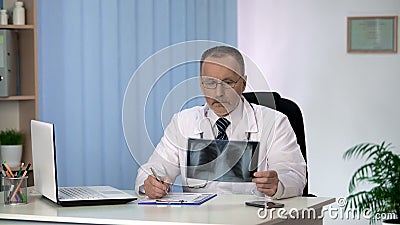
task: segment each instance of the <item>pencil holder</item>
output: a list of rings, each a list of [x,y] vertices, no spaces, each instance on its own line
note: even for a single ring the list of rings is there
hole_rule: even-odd
[[[28,177],[27,176],[23,177],[13,178],[4,177],[3,175],[2,180],[3,188],[4,200],[4,204],[6,205],[27,204],[27,181]]]

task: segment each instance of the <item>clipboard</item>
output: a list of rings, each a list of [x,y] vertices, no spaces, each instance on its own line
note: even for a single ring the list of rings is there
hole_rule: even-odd
[[[137,203],[140,205],[200,205],[218,195],[214,193],[169,193],[169,194],[162,198],[158,199],[150,199],[142,200]]]

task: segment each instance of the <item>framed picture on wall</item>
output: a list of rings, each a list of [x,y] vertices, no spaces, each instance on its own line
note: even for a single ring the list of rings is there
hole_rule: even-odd
[[[370,16],[366,17],[347,17],[347,53],[397,53],[398,35],[398,16]]]

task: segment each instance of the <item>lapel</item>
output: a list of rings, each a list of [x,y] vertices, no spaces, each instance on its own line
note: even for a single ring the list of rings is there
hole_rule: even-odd
[[[256,133],[259,131],[257,122],[256,117],[256,113],[252,105],[244,99],[243,103],[243,111],[242,118],[237,125],[235,130],[233,132],[232,137],[236,139],[237,140],[247,140],[253,134],[251,133]]]
[[[244,132],[251,133],[255,133],[259,132],[258,126],[257,122],[255,109],[253,107],[248,101],[243,98],[244,100],[244,110],[242,122],[243,121],[247,122],[246,131]]]
[[[209,110],[210,110],[208,106],[206,105],[204,106],[199,111],[199,119],[196,126],[194,131],[194,135],[200,137],[198,138],[207,139],[215,139],[216,134],[215,134],[213,129],[212,127],[211,120],[207,117],[206,116]]]

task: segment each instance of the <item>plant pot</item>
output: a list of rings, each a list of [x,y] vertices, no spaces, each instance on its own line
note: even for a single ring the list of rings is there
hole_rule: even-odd
[[[382,225],[389,225],[400,224],[400,219],[391,219],[389,220],[384,220],[382,221]]]
[[[22,153],[22,145],[1,145],[0,148],[0,156],[1,162],[6,161],[11,168],[17,168],[19,167],[21,163]]]

